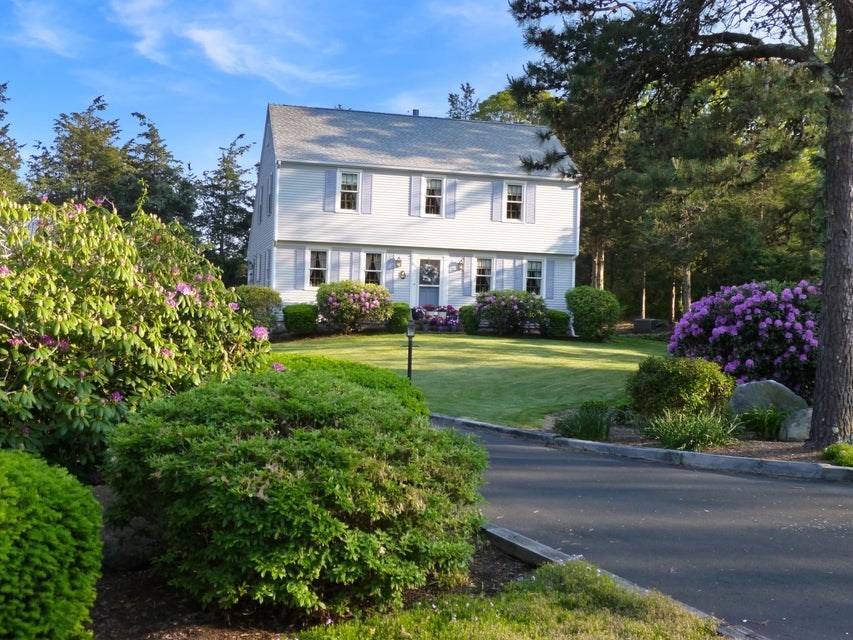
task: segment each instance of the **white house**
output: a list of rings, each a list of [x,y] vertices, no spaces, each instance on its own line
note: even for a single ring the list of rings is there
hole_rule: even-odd
[[[258,173],[256,200],[248,247],[249,283],[269,286],[279,291],[285,304],[315,301],[318,285],[346,279],[384,285],[397,302],[460,306],[473,303],[478,292],[499,289],[529,290],[544,297],[549,308],[566,310],[564,292],[573,287],[579,242],[580,182],[561,176],[577,172],[570,160],[554,170],[527,172],[519,159],[524,156],[538,157],[550,149],[563,151],[556,138],[542,138],[542,127],[498,123],[330,109],[269,105]]]

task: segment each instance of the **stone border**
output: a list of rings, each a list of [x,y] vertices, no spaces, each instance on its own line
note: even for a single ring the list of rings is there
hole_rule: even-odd
[[[480,429],[520,438],[537,441],[543,444],[577,451],[642,460],[699,469],[753,474],[777,477],[835,482],[853,482],[853,467],[842,467],[823,463],[791,462],[645,447],[580,440],[558,436],[552,433],[509,427],[437,414],[431,414],[431,423],[436,426]]]

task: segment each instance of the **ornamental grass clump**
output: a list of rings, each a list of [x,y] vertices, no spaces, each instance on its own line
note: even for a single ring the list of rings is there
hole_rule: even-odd
[[[0,197],[0,378],[0,448],[21,448],[35,452],[82,475],[92,473],[104,452],[106,435],[127,411],[160,394],[186,389],[208,379],[222,379],[241,368],[254,366],[257,356],[269,348],[263,327],[253,327],[252,321],[220,279],[220,271],[204,258],[199,244],[176,223],[167,225],[140,210],[128,222],[99,204],[20,205]]]
[[[392,299],[388,290],[380,285],[350,281],[333,282],[320,285],[317,294],[317,303],[319,314],[332,329],[346,334],[359,331],[365,323],[386,323],[391,317],[393,313]]]
[[[478,324],[482,321],[486,321],[489,327],[500,335],[505,335],[521,333],[531,325],[537,328],[543,325],[546,319],[546,308],[544,300],[539,296],[526,291],[502,290],[498,291],[482,292],[477,295],[474,311],[475,317]]]
[[[820,295],[819,288],[805,280],[793,285],[774,283],[752,283],[724,288],[712,295],[695,302],[676,325],[669,344],[670,353],[678,356],[697,357],[716,362],[740,384],[751,381],[771,379],[780,382],[806,399],[810,398],[813,390],[818,334]]]
[[[450,584],[466,576],[476,533],[481,525],[478,490],[486,463],[486,453],[471,440],[448,431],[429,428],[427,415],[407,407],[412,398],[382,387],[381,374],[364,377],[363,364],[353,376],[327,363],[311,369],[304,360],[293,360],[255,374],[238,374],[225,382],[207,385],[144,407],[111,435],[110,482],[118,494],[119,516],[145,515],[164,530],[166,545],[159,562],[171,576],[171,583],[204,604],[228,610],[238,604],[270,604],[298,615],[346,614],[401,604],[404,591],[433,582]]]

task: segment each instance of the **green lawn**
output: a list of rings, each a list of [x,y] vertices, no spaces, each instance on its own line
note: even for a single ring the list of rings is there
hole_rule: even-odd
[[[595,343],[525,338],[507,338],[458,334],[417,334],[413,343],[413,382],[425,393],[431,412],[510,426],[541,426],[546,416],[587,400],[615,401],[624,396],[624,383],[627,375],[635,371],[639,362],[650,355],[663,355],[667,349],[664,343],[640,338],[620,337],[609,343]],[[273,344],[273,352],[302,353],[354,360],[390,369],[405,377],[407,364],[407,338],[401,335],[373,334],[367,335],[323,337]]]

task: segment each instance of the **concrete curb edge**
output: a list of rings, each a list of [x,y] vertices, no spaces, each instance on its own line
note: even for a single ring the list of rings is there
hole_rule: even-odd
[[[629,458],[699,469],[763,475],[777,477],[835,482],[853,482],[853,467],[842,467],[822,463],[790,462],[654,448],[571,439],[550,433],[504,426],[438,414],[431,414],[431,423],[437,426],[487,430],[518,438],[539,441],[546,445],[591,453]]]

